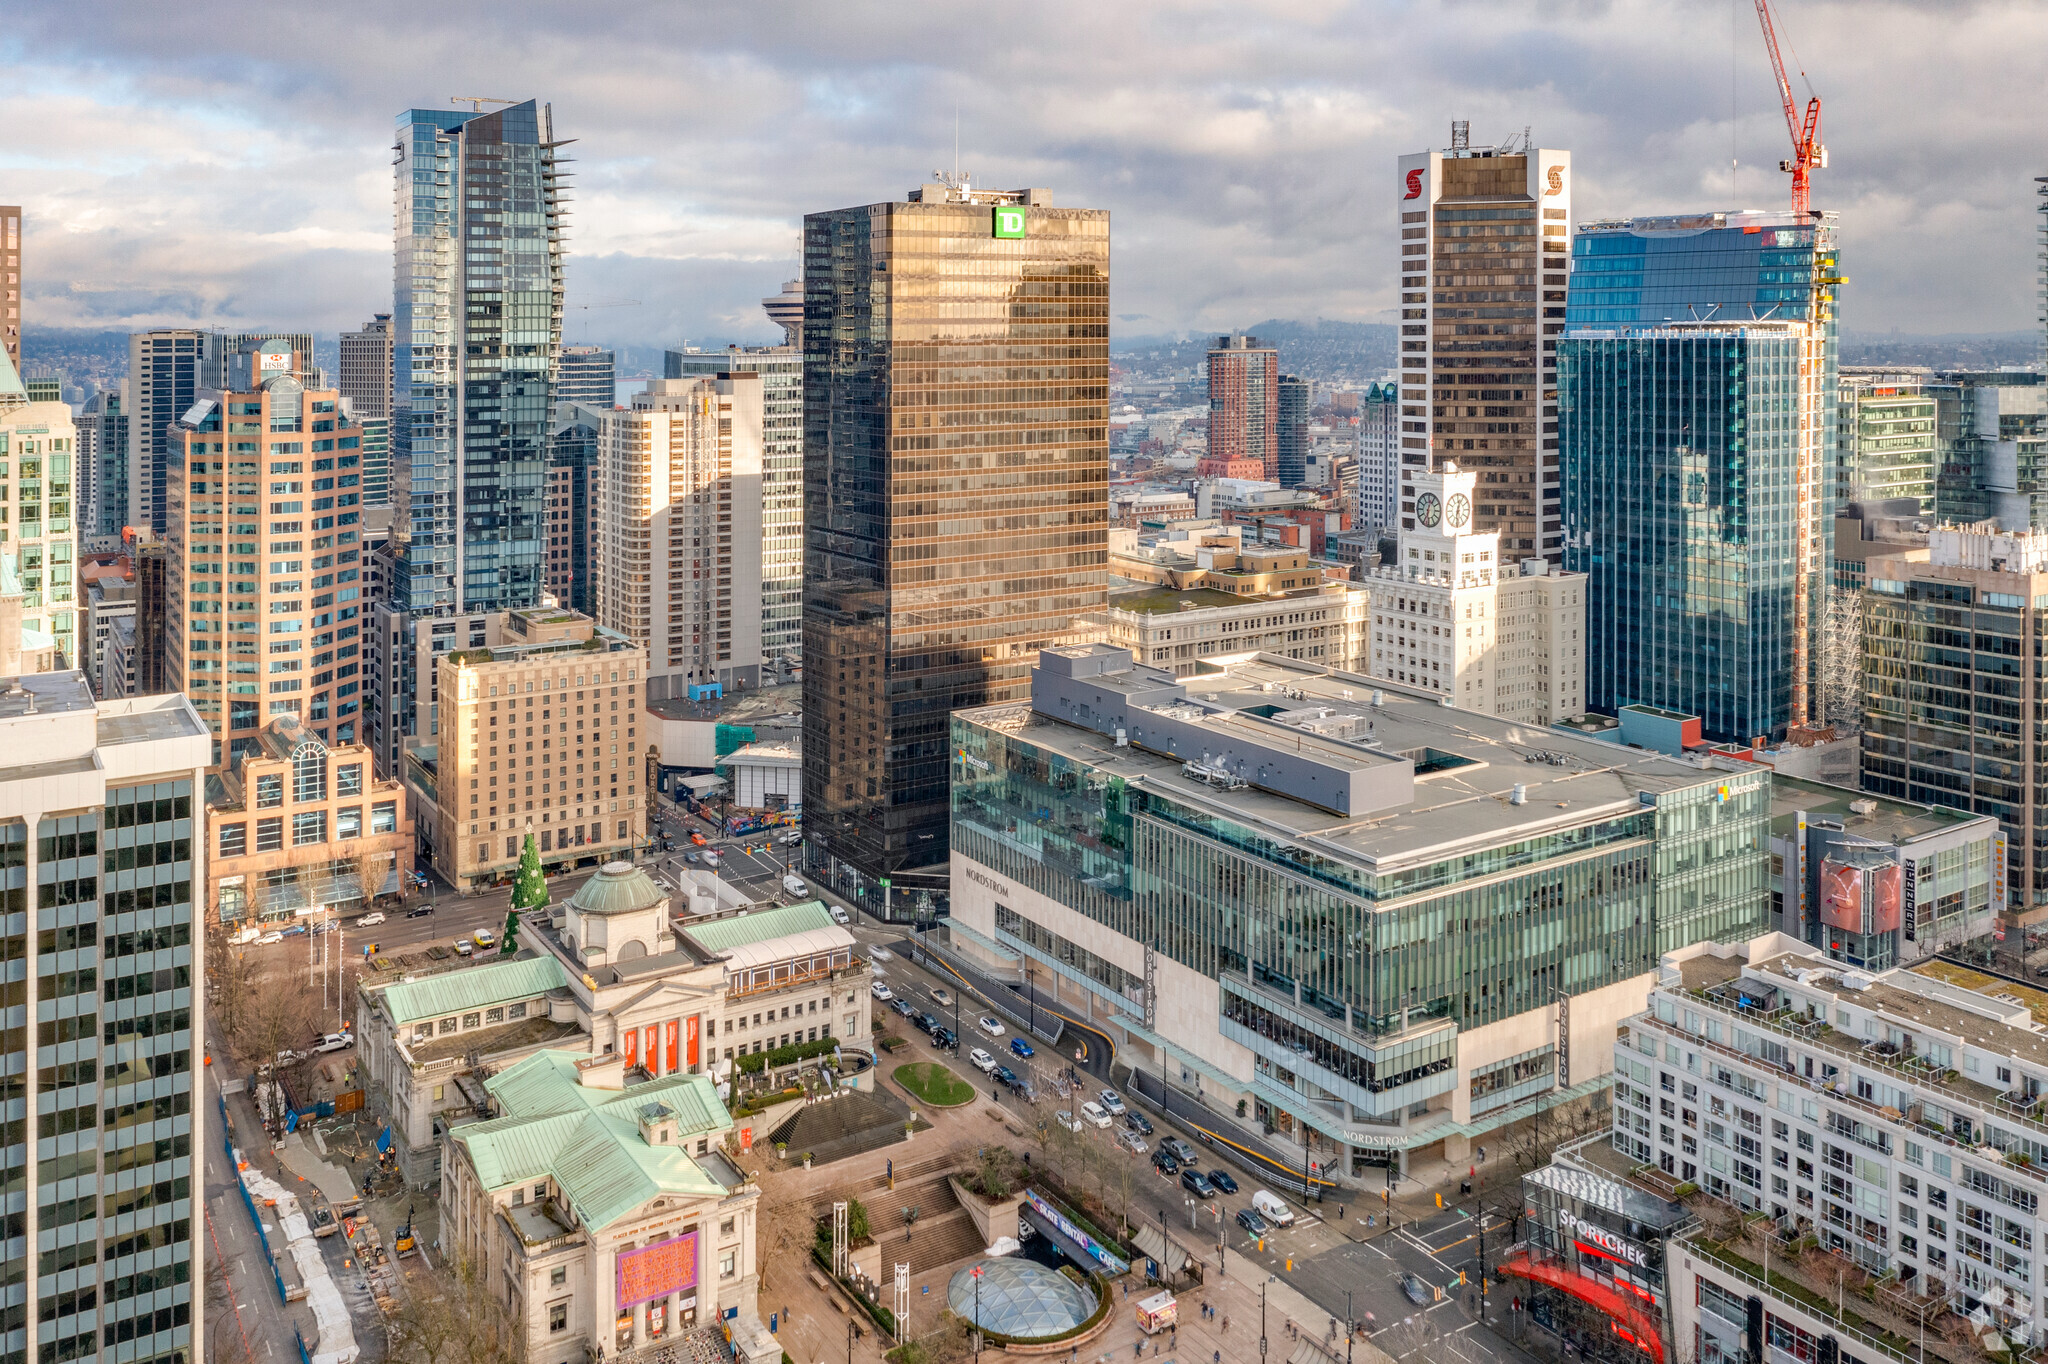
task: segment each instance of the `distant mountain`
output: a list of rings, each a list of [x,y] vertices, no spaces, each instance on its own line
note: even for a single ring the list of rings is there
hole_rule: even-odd
[[[1270,319],[1235,332],[1254,336],[1279,350],[1281,371],[1323,381],[1373,382],[1395,367],[1397,329],[1393,324],[1357,323],[1319,319],[1308,322]],[[1204,333],[1187,336],[1143,336],[1112,338],[1111,353],[1123,367],[1140,374],[1202,367],[1218,333]]]
[[[54,374],[66,383],[92,392],[112,386],[112,382],[128,376],[129,330],[35,327],[24,327],[22,342],[22,368],[27,375]],[[315,363],[324,369],[330,383],[338,381],[338,334],[314,334]]]
[[[2040,330],[1980,334],[1910,335],[1844,332],[1840,342],[1840,364],[1866,366],[1923,366],[1935,369],[1992,369],[2015,366],[2040,368],[2043,355],[2043,334]]]

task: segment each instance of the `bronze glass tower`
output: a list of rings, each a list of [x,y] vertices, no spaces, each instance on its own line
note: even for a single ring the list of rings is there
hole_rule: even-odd
[[[1025,697],[1038,649],[1066,637],[1075,616],[1106,607],[1109,213],[1053,207],[1044,191],[991,192],[938,184],[898,201],[809,215],[805,223],[804,410],[805,415],[804,790],[809,867],[876,910],[910,918],[922,892],[942,893],[947,845],[950,712]]]

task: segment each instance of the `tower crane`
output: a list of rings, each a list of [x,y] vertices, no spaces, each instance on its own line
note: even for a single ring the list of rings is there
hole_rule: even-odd
[[[1812,93],[1810,81],[1806,82],[1810,93],[1802,122],[1781,55],[1769,0],[1754,0],[1772,64],[1793,148],[1792,158],[1781,160],[1780,169],[1792,175],[1792,210],[1799,218],[1806,218],[1810,211],[1810,177],[1812,170],[1827,167],[1827,150],[1820,140],[1821,99]],[[1802,81],[1806,80],[1802,67]]]

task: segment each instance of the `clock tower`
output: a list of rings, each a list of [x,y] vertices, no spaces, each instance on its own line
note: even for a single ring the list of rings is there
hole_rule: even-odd
[[[1404,571],[1425,570],[1432,574],[1450,572],[1455,565],[1475,566],[1483,548],[1488,569],[1497,567],[1498,533],[1474,533],[1477,474],[1460,470],[1455,463],[1446,462],[1434,470],[1415,470],[1408,476],[1414,492],[1415,529],[1400,532],[1400,566]]]

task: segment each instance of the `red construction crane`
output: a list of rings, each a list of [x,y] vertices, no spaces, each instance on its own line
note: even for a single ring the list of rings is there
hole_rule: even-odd
[[[1809,211],[1811,171],[1827,166],[1827,152],[1820,140],[1821,101],[1816,93],[1809,98],[1802,124],[1781,55],[1768,0],[1754,0],[1773,67],[1793,148],[1793,157],[1780,161],[1780,169],[1792,175],[1792,209],[1797,216],[1806,217]]]

